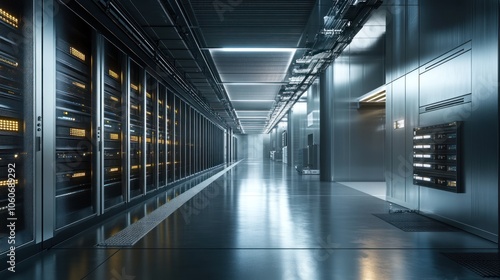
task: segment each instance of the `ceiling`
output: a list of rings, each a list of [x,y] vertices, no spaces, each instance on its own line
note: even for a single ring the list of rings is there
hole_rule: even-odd
[[[289,67],[311,14],[316,1],[291,0],[265,1],[223,1],[217,2],[198,0],[182,2],[191,9],[203,49],[209,52],[210,57],[220,78],[220,82],[225,90],[238,118],[242,133],[263,133],[265,129],[278,94],[285,82]]]
[[[313,81],[321,67],[328,64],[331,60],[352,38],[362,24],[362,20],[356,21],[354,16],[362,18],[366,10],[363,4],[382,2],[378,0],[353,0],[335,1],[309,0],[156,0],[95,0],[107,14],[115,16],[115,21],[120,22],[140,46],[153,57],[164,59],[175,81],[183,86],[183,93],[202,105],[222,124],[238,133],[266,133],[281,118]],[[334,32],[341,28],[340,35],[319,34],[328,26]],[[298,65],[298,58],[314,61]],[[137,30],[144,36],[137,38],[133,30]],[[325,23],[328,17],[336,19]]]

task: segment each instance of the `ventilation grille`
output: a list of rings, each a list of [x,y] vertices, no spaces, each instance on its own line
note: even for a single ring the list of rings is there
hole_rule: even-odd
[[[468,95],[465,95],[453,98],[430,104],[420,107],[419,111],[420,113],[424,113],[441,109],[445,108],[464,104],[472,102],[471,101],[471,94],[466,94]]]

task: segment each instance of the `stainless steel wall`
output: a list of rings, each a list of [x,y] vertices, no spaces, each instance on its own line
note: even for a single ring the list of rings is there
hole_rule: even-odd
[[[247,135],[236,135],[237,141],[237,153],[238,159],[261,160],[268,159],[271,148],[270,134],[249,134]]]
[[[312,135],[313,144],[317,144],[321,151],[320,134],[320,84],[318,79],[313,84],[301,98],[301,100],[296,103],[288,113],[288,120],[287,124],[288,134],[288,150],[289,156],[288,161],[288,165],[294,167],[303,165],[303,149],[307,148],[308,144],[308,137]],[[319,153],[316,158],[316,165],[319,165]]]
[[[323,104],[321,115],[327,125],[322,125],[322,132],[330,134],[330,143],[322,143],[322,156],[325,145],[329,145],[326,151],[333,157],[330,161],[323,159],[321,168],[322,176],[322,180],[331,181],[384,181],[384,162],[385,110],[381,108],[357,108],[357,98],[380,86],[385,83],[385,62],[384,58],[385,42],[384,36],[378,37],[367,36],[361,31],[359,36],[355,37],[352,42],[334,62],[321,78],[329,80],[322,82],[321,90],[328,92],[322,92],[321,96],[327,104]],[[374,16],[380,17],[380,13]]]
[[[320,114],[319,116],[320,108],[320,93],[319,80],[316,80],[311,86],[308,90],[307,105],[307,116],[308,114],[307,128],[305,132],[306,140],[306,146],[307,144],[307,137],[312,134],[313,138],[313,144],[320,145]]]
[[[387,10],[386,59],[387,105],[386,109],[387,117],[386,143],[388,164],[386,169],[387,193],[389,200],[421,211],[444,221],[497,242],[498,230],[498,15],[498,1],[479,0],[475,1],[461,1],[402,0],[385,3]],[[463,193],[455,193],[412,185],[412,146],[413,128],[444,123],[463,120]],[[391,128],[393,121],[405,119],[405,128],[396,130]],[[457,97],[464,98],[463,102],[450,106],[446,104]],[[440,106],[431,111],[427,105]]]
[[[298,101],[288,113],[289,140],[289,145],[288,149],[290,154],[289,162],[289,166],[294,167],[302,164],[302,155],[301,150],[307,146],[307,137],[304,136],[304,131],[306,130],[307,122],[307,102]]]

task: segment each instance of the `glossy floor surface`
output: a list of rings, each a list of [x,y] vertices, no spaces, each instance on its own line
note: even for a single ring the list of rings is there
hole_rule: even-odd
[[[302,176],[279,162],[245,160],[219,178],[167,218],[131,248],[103,248],[95,245],[152,211],[190,186],[181,186],[87,231],[55,247],[18,264],[16,273],[2,271],[0,279],[215,279],[399,279],[484,279],[444,256],[445,252],[496,252],[497,244],[465,232],[405,232],[372,215],[389,212],[389,205],[386,201],[357,190],[364,187],[357,182],[356,189],[337,183],[319,182],[318,176]]]

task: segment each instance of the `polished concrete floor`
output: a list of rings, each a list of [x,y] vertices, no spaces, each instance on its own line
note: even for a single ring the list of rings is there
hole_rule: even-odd
[[[131,248],[103,248],[95,245],[152,211],[196,183],[192,182],[155,198],[150,201],[89,230],[32,258],[18,264],[16,273],[0,272],[0,279],[228,279],[399,279],[484,279],[444,256],[445,252],[496,252],[497,244],[465,232],[405,232],[372,215],[388,212],[389,206],[386,201],[342,184],[319,182],[318,176],[301,176],[281,163],[245,160],[219,178],[167,218]],[[363,185],[355,184],[359,190]]]

